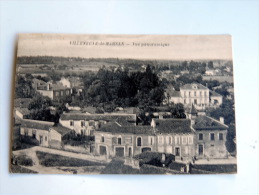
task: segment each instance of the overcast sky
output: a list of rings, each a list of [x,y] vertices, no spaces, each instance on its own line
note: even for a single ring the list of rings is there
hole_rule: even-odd
[[[147,59],[170,59],[174,60],[181,59],[179,60],[200,59],[232,59],[231,40],[231,35],[86,35],[52,34],[19,34],[18,51],[18,56],[57,56],[72,57],[95,58],[124,58]],[[105,46],[95,45],[79,45],[80,41],[100,44],[102,42],[106,43],[117,42],[124,43],[124,46],[111,46],[103,45]],[[166,46],[141,46],[142,43],[155,44],[163,44]],[[132,44],[140,43],[139,47]],[[75,44],[71,44],[71,42],[78,42]]]

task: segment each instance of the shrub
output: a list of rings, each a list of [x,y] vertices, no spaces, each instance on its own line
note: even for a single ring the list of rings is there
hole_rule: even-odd
[[[29,157],[25,155],[22,155],[14,157],[15,161],[17,165],[28,166],[33,166],[33,160]]]

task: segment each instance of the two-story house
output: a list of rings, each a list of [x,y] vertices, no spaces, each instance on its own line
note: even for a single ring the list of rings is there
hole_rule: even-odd
[[[46,82],[36,79],[33,80],[33,85],[37,92],[39,92],[41,95],[46,96],[53,100],[58,100],[67,96],[71,96],[72,92],[72,89],[68,87],[63,85],[59,82],[54,83],[52,82]]]
[[[63,113],[60,118],[59,123],[63,126],[73,130],[78,134],[89,135],[94,135],[94,131],[99,128],[101,127],[108,122],[116,121],[117,120],[121,119],[126,120],[126,121],[135,125],[137,119],[136,114],[116,113],[95,114],[83,113],[75,112],[77,113]]]
[[[157,148],[157,152],[174,154],[176,158],[185,160],[190,159],[195,156],[195,131],[191,126],[191,120],[187,119],[176,119],[171,118],[167,119],[153,119],[151,123],[151,127],[155,128],[156,136]]]
[[[95,135],[95,153],[98,155],[105,155],[108,157],[131,157],[146,151],[150,151],[157,152],[174,154],[178,159],[188,159],[192,158],[195,154],[194,132],[191,126],[190,120],[186,119],[153,119],[151,125],[152,126],[144,126],[123,125],[117,122],[109,123],[100,128],[96,130]]]
[[[212,106],[218,106],[222,104],[222,97],[221,95],[198,83],[192,83],[190,84],[186,84],[181,87],[180,86],[180,91],[176,91],[171,87],[167,88],[165,96],[166,96],[165,103],[169,103],[172,102],[177,103],[181,103],[185,105],[185,107],[189,107],[193,104],[197,107],[201,109],[204,109],[205,107]]]

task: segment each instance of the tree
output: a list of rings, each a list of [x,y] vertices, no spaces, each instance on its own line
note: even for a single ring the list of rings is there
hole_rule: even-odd
[[[173,118],[186,118],[184,106],[184,105],[180,103],[174,104],[173,102],[170,106],[169,104],[170,110],[170,111],[172,115]]]
[[[43,96],[39,94],[35,95],[37,96],[34,96],[28,107],[29,110],[41,109],[45,109],[52,105],[52,102],[50,98],[45,96]]]
[[[213,69],[214,67],[213,62],[211,61],[208,62],[208,67],[209,69]]]
[[[36,93],[32,86],[32,81],[30,80],[28,80],[21,76],[17,76],[17,79],[15,89],[15,97],[18,98],[30,98],[34,97],[34,96]]]

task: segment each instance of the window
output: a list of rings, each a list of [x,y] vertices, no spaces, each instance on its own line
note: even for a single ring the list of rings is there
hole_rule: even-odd
[[[203,145],[199,145],[198,147],[198,151],[199,155],[203,155]]]
[[[25,129],[24,132],[25,136],[28,136],[28,129]]]
[[[189,149],[188,146],[185,146],[185,154],[188,154],[189,153]]]
[[[189,92],[189,97],[191,97],[191,92]]]
[[[58,96],[59,96],[59,92],[55,92],[55,95]]]
[[[188,138],[188,144],[193,144],[193,139],[190,135]]]
[[[184,136],[182,138],[182,144],[185,144],[183,145],[187,144],[187,138],[188,137]]]
[[[197,104],[197,99],[194,99],[194,104]]]
[[[70,126],[74,126],[74,121],[70,121]]]
[[[202,96],[202,92],[200,90],[200,96]]]
[[[161,144],[163,143],[163,138],[164,137],[160,136],[158,138],[158,143]]]
[[[118,138],[118,145],[121,145],[121,138]]]
[[[47,141],[47,136],[45,136],[45,141]]]
[[[201,133],[199,133],[199,140],[203,140],[203,134]]]
[[[181,148],[177,147],[175,149],[175,156],[180,156],[180,149]]]
[[[104,142],[104,136],[101,137],[101,142]]]
[[[214,133],[211,133],[210,136],[210,140],[214,141],[215,140],[215,136]]]
[[[197,89],[197,85],[193,85],[193,89]]]
[[[180,138],[181,137],[177,136],[175,138],[175,144],[180,144]]]
[[[66,93],[66,95],[69,95],[69,90],[67,90]]]
[[[61,90],[60,95],[63,96],[63,91],[62,92]]]
[[[150,145],[153,145],[153,137],[150,137]]]
[[[36,130],[33,130],[32,133],[32,137],[35,138],[36,138]]]
[[[141,137],[138,137],[137,140],[137,146],[141,146],[142,145],[141,141],[142,143]]]
[[[169,136],[168,139],[168,144],[172,144],[172,137]]]
[[[196,90],[194,93],[194,96],[196,96]]]
[[[219,140],[223,140],[223,133],[219,133]]]
[[[184,99],[184,104],[186,104],[186,99]]]
[[[81,127],[84,127],[85,125],[85,121],[81,121]]]
[[[94,126],[95,122],[94,124],[94,121],[89,121],[89,126]]]

